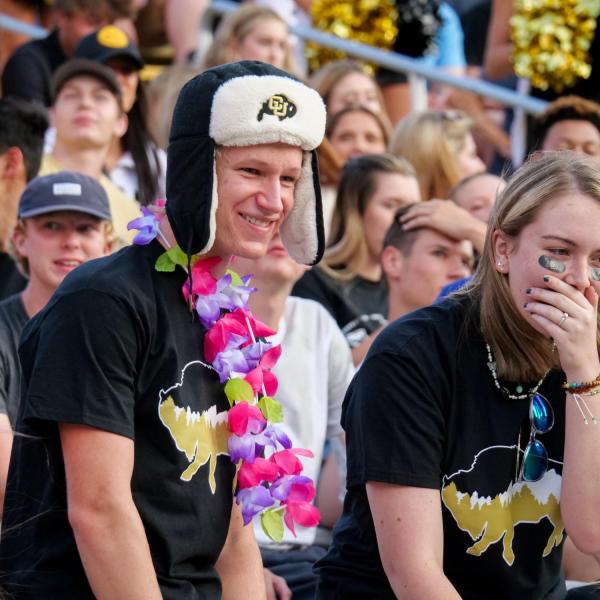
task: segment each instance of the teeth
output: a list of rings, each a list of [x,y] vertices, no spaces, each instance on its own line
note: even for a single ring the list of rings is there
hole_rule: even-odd
[[[269,221],[264,221],[248,216],[244,216],[244,219],[248,221],[249,223],[262,227],[266,227],[270,225]]]
[[[78,261],[70,260],[65,260],[61,261],[56,261],[61,265],[70,267],[71,266],[78,266],[79,262]]]

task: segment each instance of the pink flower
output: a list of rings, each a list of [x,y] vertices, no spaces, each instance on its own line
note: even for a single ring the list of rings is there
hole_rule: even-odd
[[[286,503],[286,509],[284,517],[285,524],[295,537],[296,536],[295,527],[295,523],[305,527],[312,527],[317,526],[320,520],[320,512],[315,506],[305,501],[299,502],[288,500]]]
[[[235,340],[239,338],[240,345],[247,340],[247,328],[240,323],[238,319],[232,318],[232,314],[224,314],[206,334],[204,338],[204,354],[207,361],[212,364],[218,354],[228,348],[229,343],[232,339]],[[237,335],[238,338],[232,337]]]
[[[243,463],[238,472],[238,485],[240,489],[243,489],[260,485],[263,481],[272,482],[278,478],[278,471],[277,466],[263,458],[257,457],[252,464],[248,463]]]
[[[271,372],[271,368],[276,364],[281,354],[281,346],[278,345],[265,352],[259,362],[258,366],[246,374],[245,379],[251,386],[255,393],[262,391],[264,386],[264,390],[268,396],[272,396],[276,393],[278,386],[278,382],[276,376]]]
[[[272,329],[254,317],[251,312],[247,311],[242,308],[238,308],[229,315],[230,316],[241,324],[248,330],[248,325],[249,323],[255,338],[262,338],[271,336],[276,334],[276,331]]]
[[[236,435],[241,437],[247,433],[260,433],[265,428],[267,423],[259,408],[246,402],[240,402],[228,411],[228,426],[230,431]]]
[[[193,285],[192,292],[193,296],[200,294],[205,295],[213,294],[216,290],[217,285],[217,281],[210,272],[215,266],[221,262],[221,258],[217,257],[214,257],[196,261],[191,270]],[[185,298],[187,303],[189,295],[189,281],[186,279],[182,289]]]
[[[272,462],[277,465],[280,475],[299,475],[302,471],[304,467],[296,455],[311,457],[313,457],[313,453],[308,450],[297,448],[289,448],[272,454],[269,459]]]

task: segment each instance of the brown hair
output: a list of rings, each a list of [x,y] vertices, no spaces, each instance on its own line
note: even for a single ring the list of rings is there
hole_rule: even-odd
[[[437,198],[446,199],[451,188],[458,183],[460,177],[455,156],[464,146],[465,141],[472,128],[472,122],[464,113],[457,111],[436,111],[429,110],[410,114],[403,118],[396,126],[389,145],[389,150],[392,154],[406,158],[416,169],[423,200]]]
[[[600,173],[596,162],[588,157],[568,152],[548,152],[536,160],[527,162],[511,177],[496,203],[490,218],[484,249],[474,279],[464,293],[472,293],[479,301],[480,326],[484,337],[494,350],[499,376],[512,381],[533,381],[541,376],[550,366],[557,366],[558,358],[550,343],[525,320],[516,307],[510,291],[508,277],[496,270],[491,240],[494,231],[502,231],[504,235],[518,243],[523,228],[535,221],[540,211],[559,194],[580,193],[600,203]]]
[[[131,0],[54,0],[53,4],[53,8],[61,11],[70,16],[82,13],[90,17],[95,21],[100,22],[106,21],[111,22],[120,18],[127,18],[132,17],[134,13],[133,4]]]
[[[348,161],[342,171],[333,218],[332,228],[330,237],[331,243],[326,250],[321,266],[328,274],[339,280],[348,280],[356,275],[368,252],[364,234],[363,215],[366,207],[376,189],[378,173],[392,173],[416,177],[415,171],[407,161],[388,154],[372,154],[353,158]]]
[[[212,43],[205,56],[203,63],[203,68],[209,68],[228,63],[234,60],[232,45],[241,42],[253,29],[259,20],[275,20],[282,23],[287,27],[287,23],[274,11],[267,7],[250,3],[247,3],[225,17],[216,32]],[[297,71],[294,62],[291,49],[288,43],[285,55],[283,68],[294,75]]]
[[[385,145],[389,145],[390,135],[390,128],[380,114],[375,113],[364,106],[347,106],[328,118],[325,133],[327,138],[330,138],[342,118],[349,113],[358,112],[364,113],[372,117],[378,124],[382,133]]]

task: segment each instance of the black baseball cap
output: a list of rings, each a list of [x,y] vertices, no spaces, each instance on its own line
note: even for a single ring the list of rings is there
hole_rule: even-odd
[[[20,198],[18,213],[20,220],[58,211],[73,211],[88,214],[108,221],[112,221],[108,198],[106,192],[100,183],[91,177],[79,173],[68,171],[60,172],[35,178],[27,185]]]
[[[73,78],[84,75],[92,77],[102,82],[117,98],[120,106],[122,102],[122,92],[119,84],[112,70],[108,67],[96,61],[80,58],[71,58],[58,68],[54,74],[52,81],[54,96],[55,99],[64,85]]]
[[[144,62],[137,47],[120,28],[113,25],[106,25],[100,29],[84,37],[79,43],[73,56],[105,63],[112,58],[119,57],[124,57],[131,60],[137,69],[141,70],[144,66]]]

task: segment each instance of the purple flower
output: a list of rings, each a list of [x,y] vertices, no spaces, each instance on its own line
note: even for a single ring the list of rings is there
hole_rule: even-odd
[[[286,501],[291,490],[292,485],[297,485],[304,486],[313,485],[311,478],[305,476],[293,475],[287,475],[281,477],[274,482],[273,483],[270,488],[270,493],[273,498],[282,502]]]
[[[212,364],[212,365],[215,370],[219,374],[220,382],[225,383],[231,376],[232,372],[243,373],[247,373],[250,369],[242,351],[238,349],[229,349],[217,354]]]
[[[253,434],[249,433],[241,436],[233,434],[229,437],[228,444],[228,449],[231,461],[235,464],[241,459],[245,462],[253,463],[256,457],[256,444]]]
[[[216,321],[220,318],[221,310],[218,303],[214,299],[212,295],[210,296],[198,295],[196,302],[196,310],[202,324],[207,329],[213,326]]]
[[[276,440],[283,447],[286,449],[292,448],[292,442],[288,436],[283,429],[275,425],[269,424],[265,429],[262,434],[262,435],[266,437],[273,443],[269,444],[276,450]]]
[[[242,504],[242,513],[244,525],[249,524],[255,515],[274,504],[274,501],[268,489],[263,486],[259,485],[252,487],[246,488],[239,491],[236,496],[236,500],[237,504]]]
[[[137,245],[144,245],[148,244],[157,236],[159,221],[151,210],[145,207],[141,207],[141,210],[144,216],[136,218],[128,223],[127,230],[136,229],[140,232],[133,238],[133,243]]]
[[[241,349],[250,367],[249,370],[256,369],[259,365],[261,359],[264,353],[272,347],[272,343],[268,342],[259,341],[248,345]]]
[[[252,288],[247,285],[252,276],[250,275],[246,275],[241,278],[244,283],[245,284],[236,286],[230,285],[223,290],[223,295],[227,295],[227,306],[221,308],[226,308],[229,310],[234,310],[238,308],[248,309],[248,303],[250,294],[256,291],[256,288]]]

